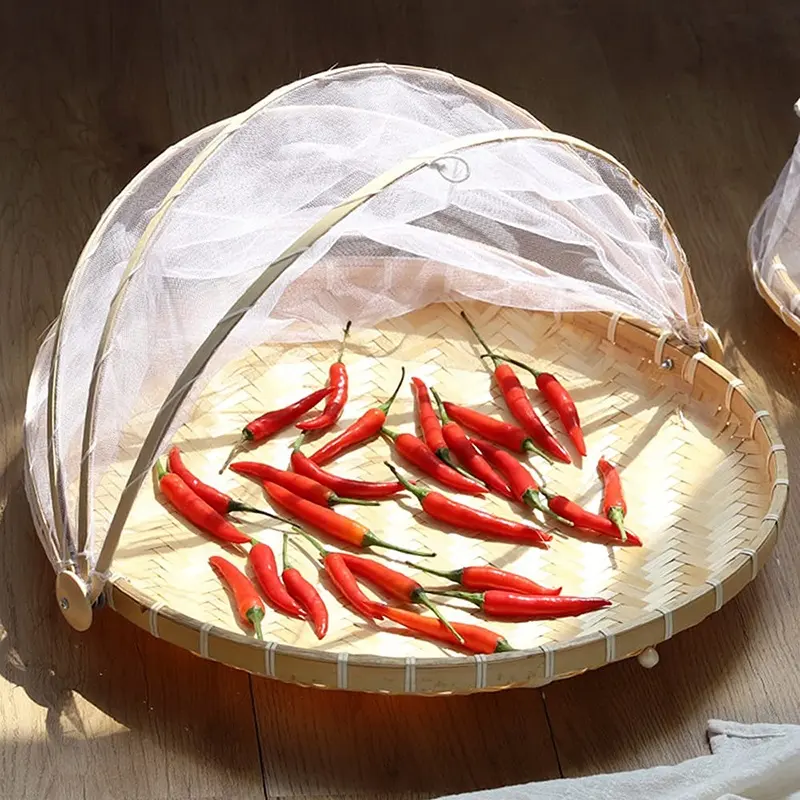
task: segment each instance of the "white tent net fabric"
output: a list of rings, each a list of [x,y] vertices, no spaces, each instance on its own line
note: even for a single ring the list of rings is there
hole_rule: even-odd
[[[701,332],[689,320],[682,282],[683,254],[654,203],[623,168],[597,154],[559,142],[534,139],[509,139],[461,149],[391,183],[316,241],[262,295],[216,351],[161,439],[162,446],[186,418],[202,385],[220,368],[258,342],[334,339],[345,319],[364,327],[444,299],[473,298],[496,304],[549,311],[602,310],[630,315],[697,344]],[[326,74],[299,84],[235,119],[202,157],[145,241],[116,318],[109,350],[101,355],[93,442],[83,462],[93,487],[118,459],[129,421],[154,418],[187,363],[240,296],[280,254],[317,221],[372,180],[420,152],[472,134],[543,128],[533,118],[503,101],[442,73],[376,65]],[[59,409],[59,458],[64,467],[69,530],[78,529],[75,485],[81,465],[80,441],[86,402],[87,371],[73,369],[80,360],[94,361],[97,338],[76,343],[61,377],[61,395],[75,393]],[[109,270],[119,275],[119,252],[102,260],[88,259],[85,280],[68,309],[71,325],[81,326],[84,316],[101,317],[114,291],[98,296],[90,278],[106,281]],[[149,203],[117,213],[123,228],[140,231]],[[94,559],[107,531],[93,527],[90,507],[87,550]],[[46,487],[46,461],[39,452],[31,462],[36,486]],[[163,197],[177,178],[174,169],[153,175]],[[126,459],[137,454],[143,442],[124,440]],[[79,303],[79,291],[96,295]]]
[[[750,230],[749,244],[754,276],[759,277],[775,295],[785,314],[792,315],[800,326],[800,294],[796,287],[800,287],[800,138],[791,156],[777,180],[773,190],[761,208]],[[796,108],[800,115],[800,100]]]

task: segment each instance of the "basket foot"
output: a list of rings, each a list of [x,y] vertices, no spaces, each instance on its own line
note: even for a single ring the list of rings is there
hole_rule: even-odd
[[[659,655],[655,648],[651,646],[646,648],[638,654],[637,659],[642,668],[651,669],[659,663]]]

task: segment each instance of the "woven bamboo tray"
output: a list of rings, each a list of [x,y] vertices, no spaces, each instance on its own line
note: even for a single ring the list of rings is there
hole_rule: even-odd
[[[341,605],[324,583],[321,588],[331,611],[331,630],[319,643],[306,623],[269,611],[264,628],[266,642],[257,642],[237,625],[229,601],[206,562],[220,548],[185,525],[162,505],[150,479],[141,488],[121,542],[104,598],[114,610],[152,634],[206,657],[277,679],[322,687],[393,693],[451,693],[543,684],[634,655],[696,624],[734,597],[756,574],[774,546],[788,491],[785,451],[768,414],[754,404],[741,382],[710,358],[625,318],[597,313],[555,316],[471,303],[467,308],[494,346],[558,374],[577,400],[590,455],[575,465],[548,465],[536,458],[550,486],[597,510],[601,488],[594,468],[601,453],[620,464],[629,507],[628,524],[645,541],[642,548],[613,548],[557,535],[549,551],[507,545],[451,532],[425,520],[412,497],[346,511],[392,541],[427,545],[439,554],[427,562],[438,569],[487,562],[514,570],[571,594],[600,594],[614,602],[608,609],[574,619],[516,624],[485,622],[454,605],[448,612],[452,620],[477,621],[506,635],[518,652],[473,658],[396,632],[391,623],[368,624]],[[446,397],[505,417],[504,407],[455,306],[438,304],[387,322],[372,330],[354,330],[346,355],[352,394],[338,431],[391,391],[402,367],[436,385]],[[268,506],[258,485],[230,472],[216,475],[240,428],[251,418],[324,383],[337,343],[258,347],[211,379],[177,438],[193,471],[248,503]],[[338,459],[329,469],[354,477],[383,480],[390,447],[380,440]],[[106,475],[97,492],[95,525],[107,526],[132,463],[124,458]],[[248,457],[285,465],[292,431],[256,448]],[[393,407],[389,422],[401,430],[414,430],[413,402],[406,384]],[[458,498],[506,516],[525,515],[505,501],[488,495],[486,499]],[[280,549],[281,535],[251,517],[243,527]],[[308,578],[316,580],[316,564],[295,552],[294,559]],[[563,443],[566,439],[555,415],[533,399]],[[131,441],[144,437],[148,423],[130,431]],[[438,580],[419,575],[428,587]],[[244,566],[244,556],[230,556]]]
[[[751,262],[753,266],[753,278],[759,293],[774,313],[778,315],[784,323],[800,336],[800,289],[790,276],[785,266],[778,257],[773,258],[770,271],[771,278],[769,283],[765,281],[751,252]]]

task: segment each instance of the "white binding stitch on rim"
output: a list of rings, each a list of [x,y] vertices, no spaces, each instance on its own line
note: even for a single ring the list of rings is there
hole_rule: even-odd
[[[476,689],[485,689],[487,684],[487,670],[486,655],[482,654],[477,654],[474,656],[476,665]]]
[[[670,332],[664,332],[658,337],[654,351],[654,362],[656,366],[660,366],[663,361],[663,354],[666,342],[670,336]]]
[[[706,580],[706,584],[711,585],[714,589],[715,596],[714,611],[716,612],[720,610],[724,602],[724,589],[721,581],[714,578],[710,578]]]
[[[542,645],[541,649],[544,654],[545,660],[545,672],[544,677],[548,680],[554,678],[554,652],[549,644],[547,645]]]
[[[782,444],[772,444],[769,449],[767,456],[767,463],[773,454],[779,452],[786,452],[786,447]]]
[[[348,679],[348,673],[347,669],[349,653],[345,652],[338,653],[337,662],[337,688],[342,689],[347,689]]]
[[[693,386],[697,365],[700,361],[706,358],[705,354],[701,352],[698,352],[685,362],[683,370],[683,377],[685,381]]]
[[[732,378],[727,385],[724,403],[725,410],[729,412],[731,411],[731,406],[733,394],[736,389],[744,385],[742,380],[736,378]]]
[[[771,416],[767,410],[760,410],[755,412],[752,418],[751,423],[749,437],[751,440],[754,436],[756,426],[759,420]]]
[[[739,553],[746,555],[750,558],[751,564],[751,579],[754,579],[756,577],[758,570],[758,558],[757,551],[751,548],[742,548]]]
[[[621,315],[620,313],[616,312],[611,317],[608,324],[606,336],[607,340],[616,345],[616,331]]]
[[[765,515],[762,519],[762,523],[765,522],[772,522],[779,523],[779,515],[775,513],[770,513]]]
[[[665,629],[664,640],[669,640],[673,635],[674,630],[673,623],[673,614],[671,610],[658,609],[664,618],[664,625]]]
[[[209,658],[209,631],[213,625],[208,622],[206,622],[201,625],[199,633],[199,654],[204,658]]]
[[[405,658],[404,677],[404,691],[407,693],[416,693],[416,659],[413,655]]]
[[[609,634],[604,631],[601,631],[605,639],[606,661],[607,664],[611,663],[616,660],[616,640],[614,634]]]
[[[156,638],[160,638],[158,627],[158,616],[159,612],[166,604],[162,601],[158,601],[150,607],[148,614],[149,620],[149,628],[152,635]]]
[[[265,675],[274,678],[275,676],[275,652],[277,648],[277,642],[266,642],[264,650],[264,657]]]

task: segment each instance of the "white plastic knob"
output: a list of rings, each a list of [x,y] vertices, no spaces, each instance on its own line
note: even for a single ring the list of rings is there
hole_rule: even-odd
[[[659,663],[659,655],[655,648],[651,646],[640,652],[637,658],[640,665],[644,668],[651,669]]]

